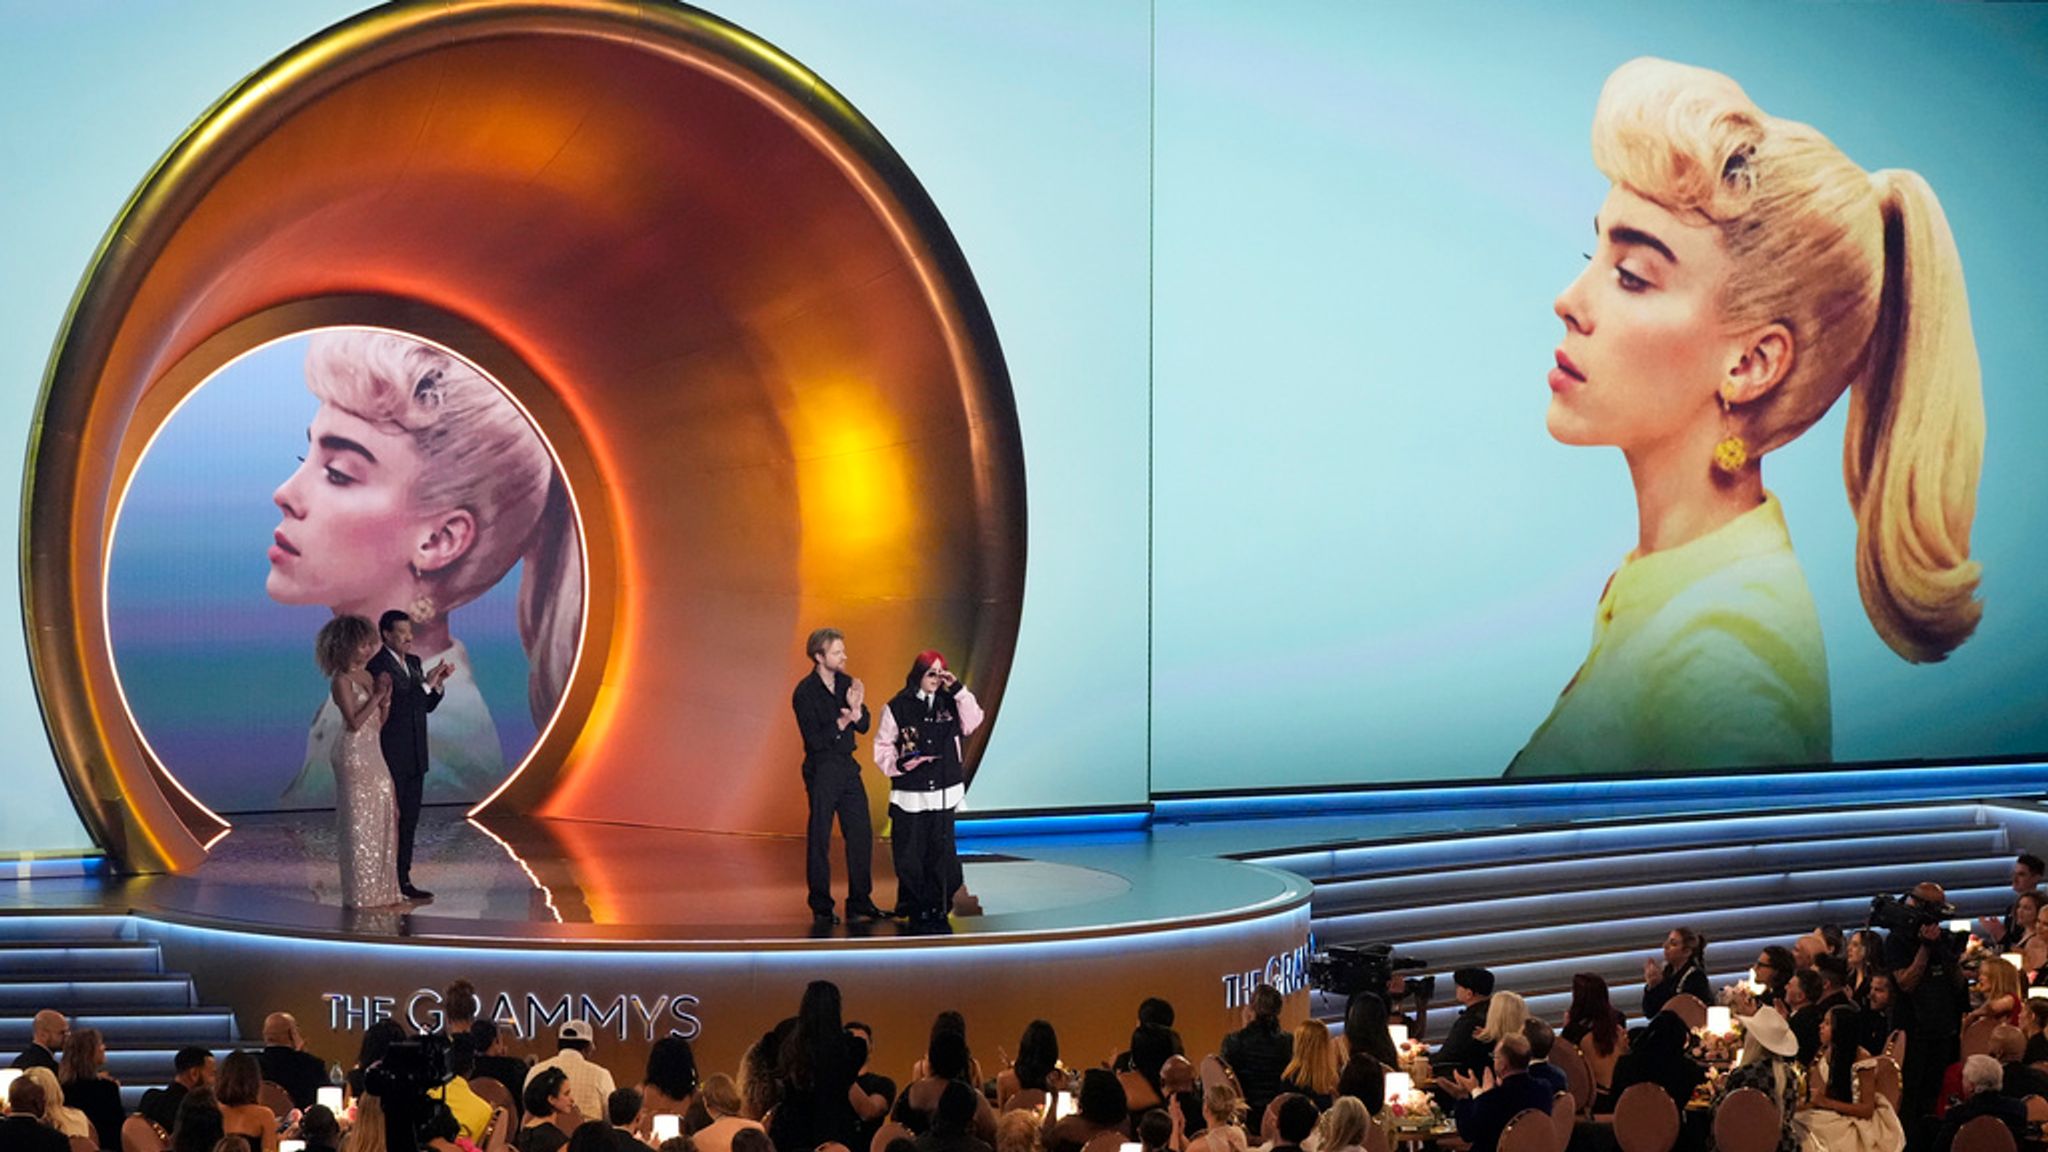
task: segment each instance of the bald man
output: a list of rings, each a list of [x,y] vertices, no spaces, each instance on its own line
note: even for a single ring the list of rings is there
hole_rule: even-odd
[[[305,1051],[303,1038],[295,1018],[290,1013],[276,1012],[266,1017],[263,1029],[264,1047],[258,1056],[263,1078],[283,1087],[297,1108],[304,1109],[317,1103],[317,1090],[329,1083],[327,1063],[318,1057]]]
[[[59,1011],[45,1009],[35,1014],[32,1023],[32,1043],[13,1060],[11,1067],[20,1070],[38,1067],[50,1069],[54,1073],[58,1067],[58,1055],[70,1030],[68,1019]]]

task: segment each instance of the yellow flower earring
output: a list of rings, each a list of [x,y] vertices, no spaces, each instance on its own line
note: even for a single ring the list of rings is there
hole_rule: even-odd
[[[1724,391],[1720,396],[1725,436],[1715,446],[1713,457],[1714,467],[1724,475],[1738,474],[1747,464],[1750,458],[1747,445],[1743,438],[1728,428],[1732,415],[1729,399]]]

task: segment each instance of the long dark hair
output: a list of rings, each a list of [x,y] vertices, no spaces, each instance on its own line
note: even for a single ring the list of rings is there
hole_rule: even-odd
[[[1847,1102],[1854,1100],[1855,1080],[1854,1066],[1859,1052],[1857,1041],[1859,1012],[1853,1005],[1841,1004],[1829,1010],[1826,1019],[1830,1033],[1827,1067],[1827,1085],[1829,1098]]]
[[[1352,1056],[1368,1055],[1384,1067],[1398,1068],[1400,1064],[1388,1027],[1388,1007],[1378,995],[1361,994],[1351,997],[1345,1012],[1345,1040]]]
[[[783,1078],[793,1085],[808,1089],[813,1086],[814,1075],[829,1045],[844,1045],[840,989],[831,981],[817,980],[809,983],[802,999],[794,1028],[783,1045],[781,1068]]]
[[[1059,1062],[1059,1049],[1057,1037],[1052,1024],[1042,1019],[1035,1019],[1026,1026],[1020,1039],[1014,1070],[1021,1090],[1049,1090],[1047,1082]]]
[[[1591,1038],[1593,1050],[1603,1057],[1614,1051],[1621,1031],[1619,1014],[1612,1004],[1609,987],[1604,979],[1596,973],[1582,972],[1572,976],[1572,998],[1566,1014],[1566,1031]]]

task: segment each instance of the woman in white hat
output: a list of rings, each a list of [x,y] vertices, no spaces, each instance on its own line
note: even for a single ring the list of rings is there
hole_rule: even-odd
[[[1714,1103],[1716,1111],[1728,1094],[1743,1088],[1756,1089],[1778,1104],[1782,1118],[1778,1152],[1796,1152],[1800,1147],[1800,1135],[1794,1124],[1794,1117],[1800,1103],[1799,1072],[1792,1058],[1798,1053],[1798,1040],[1784,1017],[1775,1008],[1765,1007],[1742,1020],[1744,1039],[1743,1050],[1736,1064],[1722,1081]]]
[[[1876,1060],[1857,1045],[1857,1012],[1852,1006],[1838,1006],[1823,1017],[1820,1027],[1822,1046],[1811,1079],[1810,1104],[1800,1116],[1806,1130],[1804,1147],[1810,1152],[1901,1152],[1907,1142],[1902,1123],[1889,1100],[1876,1089]]]

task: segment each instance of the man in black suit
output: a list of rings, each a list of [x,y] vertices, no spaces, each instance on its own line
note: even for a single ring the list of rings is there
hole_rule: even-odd
[[[69,1152],[70,1142],[53,1127],[46,1126],[42,1120],[47,1100],[42,1087],[27,1077],[20,1077],[11,1084],[8,1091],[8,1112],[4,1119],[0,1119],[0,1148],[10,1152]]]
[[[392,686],[390,709],[380,733],[381,749],[394,783],[399,820],[396,868],[402,894],[413,900],[431,900],[433,894],[412,884],[410,869],[422,801],[424,778],[429,763],[426,715],[438,707],[443,697],[442,686],[453,667],[444,660],[428,672],[410,651],[413,635],[412,619],[403,611],[394,609],[383,613],[378,622],[383,645],[367,666],[372,675],[388,677]]]
[[[2003,1070],[1992,1056],[1979,1054],[1967,1057],[1963,1062],[1961,1078],[1965,1095],[1964,1102],[1950,1108],[1941,1122],[1933,1146],[1935,1152],[1950,1152],[1956,1134],[1966,1122],[1981,1116],[1992,1116],[2004,1123],[2013,1134],[2016,1142],[2025,1145],[2027,1124],[2025,1103],[2003,1091]]]
[[[179,1107],[190,1092],[202,1087],[212,1088],[216,1073],[216,1059],[208,1049],[200,1046],[185,1046],[176,1053],[174,1059],[174,1077],[170,1084],[145,1091],[136,1110],[168,1136],[174,1128]]]
[[[62,1013],[46,1008],[36,1013],[32,1021],[32,1043],[13,1059],[11,1067],[18,1070],[41,1067],[55,1072],[58,1068],[57,1054],[61,1049],[68,1034],[68,1020]]]
[[[1484,1026],[1490,1008],[1495,979],[1490,970],[1476,967],[1458,968],[1453,974],[1454,994],[1462,1009],[1452,1025],[1445,1040],[1430,1060],[1439,1080],[1461,1071],[1477,1075],[1490,1066],[1492,1047],[1476,1035]]]
[[[304,1050],[304,1042],[295,1018],[289,1013],[277,1012],[266,1017],[263,1028],[264,1047],[257,1056],[263,1079],[283,1087],[296,1107],[303,1110],[317,1103],[317,1090],[329,1083],[327,1062]]]
[[[1471,1152],[1494,1152],[1511,1119],[1530,1108],[1548,1115],[1556,1093],[1526,1073],[1532,1058],[1527,1038],[1513,1032],[1500,1038],[1493,1047],[1493,1083],[1486,1087],[1464,1072],[1454,1078],[1454,1092],[1465,1097],[1455,1107],[1457,1134],[1471,1145]]]

